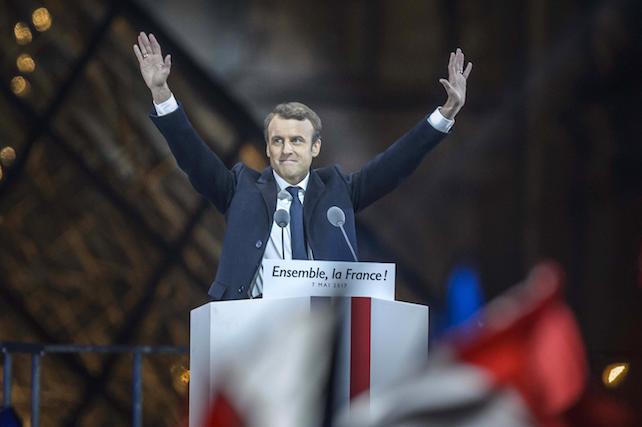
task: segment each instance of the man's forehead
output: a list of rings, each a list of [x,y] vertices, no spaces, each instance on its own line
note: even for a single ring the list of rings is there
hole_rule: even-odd
[[[312,123],[307,119],[301,120],[284,118],[277,115],[270,121],[268,128],[268,133],[271,135],[275,134],[284,135],[296,134],[299,135],[311,135],[314,129]]]

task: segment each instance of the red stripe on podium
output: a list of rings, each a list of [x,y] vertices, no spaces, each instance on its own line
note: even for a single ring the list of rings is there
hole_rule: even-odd
[[[350,348],[350,399],[370,389],[370,364],[371,342],[371,299],[364,297],[352,297],[351,306],[351,325]]]

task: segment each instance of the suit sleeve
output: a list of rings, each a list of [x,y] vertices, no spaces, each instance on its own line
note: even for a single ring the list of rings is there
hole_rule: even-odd
[[[384,151],[371,160],[360,170],[347,176],[346,179],[351,196],[355,212],[362,210],[400,185],[402,181],[414,172],[428,152],[437,145],[446,134],[436,130],[424,119]]]
[[[233,196],[236,183],[235,175],[229,170],[221,160],[204,142],[194,129],[181,106],[176,110],[161,117],[152,112],[150,117],[166,140],[171,151],[179,166],[187,175],[193,187],[213,204],[221,213],[225,213]]]

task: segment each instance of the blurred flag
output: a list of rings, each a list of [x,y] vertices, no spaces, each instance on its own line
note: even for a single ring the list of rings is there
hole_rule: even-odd
[[[459,341],[455,338],[452,344],[460,360],[484,369],[498,386],[516,389],[538,421],[538,425],[549,426],[559,425],[559,417],[578,401],[585,387],[588,371],[583,343],[573,314],[564,302],[562,292],[562,274],[559,268],[551,263],[535,267],[524,284],[517,286],[490,304],[482,314],[484,327],[474,339]]]
[[[234,406],[227,397],[223,391],[220,391],[211,406],[209,415],[205,423],[204,427],[246,427],[246,422]]]
[[[451,273],[448,280],[447,291],[447,316],[448,322],[447,327],[450,328],[461,324],[469,319],[480,309],[483,304],[483,297],[478,274],[471,266],[461,264],[455,267]]]
[[[225,360],[217,371],[226,373],[217,383],[217,391],[204,427],[320,427],[326,414],[326,400],[332,372],[332,359],[334,352],[336,324],[334,311],[321,307],[315,309],[312,314],[290,317],[278,324],[266,321],[252,330],[255,337],[243,354]]]
[[[454,331],[431,355],[431,359],[423,374],[414,378],[370,403],[370,410],[365,406],[353,405],[349,414],[344,414],[340,426],[368,427],[381,426],[547,426],[565,426],[564,413],[578,401],[586,384],[586,363],[583,345],[573,315],[563,301],[561,292],[562,274],[555,264],[543,264],[534,268],[524,283],[517,286],[493,301],[469,321],[481,326],[473,335],[465,323]]]

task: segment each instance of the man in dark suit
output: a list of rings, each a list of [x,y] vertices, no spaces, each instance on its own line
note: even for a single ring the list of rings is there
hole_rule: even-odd
[[[154,36],[140,33],[134,52],[139,62],[141,73],[152,94],[155,112],[150,116],[166,139],[179,166],[188,176],[194,188],[214,204],[225,217],[227,224],[218,271],[208,293],[215,300],[259,297],[262,292],[262,260],[272,258],[352,261],[353,257],[339,230],[330,224],[326,217],[327,210],[335,205],[345,213],[345,231],[352,245],[356,249],[355,214],[395,188],[417,168],[423,158],[449,131],[455,116],[465,103],[466,81],[472,69],[471,62],[464,68],[464,56],[460,49],[450,54],[448,79],[439,79],[449,95],[446,103],[420,122],[386,150],[355,173],[345,174],[336,166],[311,169],[312,160],[320,154],[322,122],[314,111],[303,104],[294,102],[278,105],[265,119],[266,152],[271,164],[261,174],[240,163],[228,169],[200,138],[166,84],[171,68],[171,56],[162,56],[160,46]],[[281,228],[273,222],[274,214],[279,208],[288,211],[291,218],[281,241]]]

